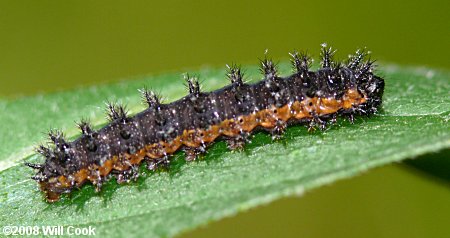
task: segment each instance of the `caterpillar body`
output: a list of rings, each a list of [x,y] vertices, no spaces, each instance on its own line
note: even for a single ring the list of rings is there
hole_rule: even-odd
[[[384,85],[384,80],[374,74],[375,62],[367,58],[367,51],[359,50],[345,62],[334,62],[333,57],[334,51],[323,44],[321,54],[321,68],[315,71],[310,70],[311,58],[305,54],[295,52],[291,54],[294,73],[286,77],[279,77],[275,63],[266,58],[261,61],[261,71],[264,76],[263,80],[252,84],[244,83],[241,69],[236,66],[229,66],[227,75],[232,84],[211,92],[202,92],[196,78],[186,77],[189,91],[188,95],[176,101],[166,104],[161,103],[160,98],[150,91],[141,89],[143,98],[148,108],[133,116],[129,116],[123,106],[115,103],[108,103],[108,116],[111,122],[96,132],[85,120],[77,124],[83,134],[77,139],[71,142],[66,141],[62,132],[55,130],[49,131],[49,137],[53,145],[37,147],[37,151],[47,159],[41,164],[25,163],[30,167],[37,170],[37,174],[31,178],[38,182],[49,203],[59,200],[61,194],[68,193],[90,181],[100,191],[102,184],[113,176],[121,183],[132,181],[139,176],[138,168],[144,161],[149,169],[153,170],[161,166],[168,166],[172,154],[182,149],[185,153],[187,161],[195,160],[198,155],[206,152],[207,146],[219,139],[225,140],[230,149],[239,149],[243,147],[251,134],[261,129],[271,132],[273,138],[279,138],[290,124],[306,124],[310,129],[317,128],[323,129],[340,115],[352,121],[355,115],[372,115],[381,107]]]

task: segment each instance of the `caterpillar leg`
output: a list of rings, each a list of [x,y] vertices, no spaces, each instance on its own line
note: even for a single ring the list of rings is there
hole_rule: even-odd
[[[316,130],[317,128],[323,131],[324,130],[325,130],[327,126],[327,122],[326,120],[322,120],[317,114],[313,113],[312,114],[313,118],[311,119],[308,127],[308,131],[310,132]]]
[[[139,175],[139,167],[137,166],[131,166],[128,170],[122,171],[121,171],[118,173],[114,174],[118,183],[120,184],[125,183],[127,183],[131,181],[135,181],[138,179]]]
[[[285,121],[281,120],[277,120],[273,129],[269,130],[272,136],[272,140],[280,140],[284,134],[286,130],[287,126],[287,124]]]
[[[170,162],[169,156],[165,156],[162,158],[155,159],[149,158],[147,157],[145,161],[146,161],[147,165],[147,169],[153,171],[157,170],[159,167],[166,168],[166,170],[169,166]]]
[[[199,147],[187,147],[183,149],[185,153],[185,160],[189,162],[192,161],[196,160],[199,156],[205,153],[206,153],[206,145],[203,145]]]
[[[226,141],[227,147],[231,150],[243,150],[245,146],[246,143],[250,143],[249,142],[250,133],[245,132],[241,132],[240,134],[235,137],[229,137],[225,138],[225,143]]]

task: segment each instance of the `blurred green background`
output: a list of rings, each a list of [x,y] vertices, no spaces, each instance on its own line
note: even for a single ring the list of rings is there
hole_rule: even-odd
[[[133,78],[133,76],[171,71],[182,72],[207,66],[222,67],[227,63],[254,64],[263,56],[265,49],[269,49],[269,55],[278,60],[285,60],[292,49],[307,50],[317,57],[320,43],[326,42],[338,49],[337,56],[342,59],[359,47],[367,46],[379,62],[426,66],[446,69],[450,68],[448,57],[450,53],[450,3],[444,0],[416,1],[238,1],[202,1],[0,1],[0,97],[10,101],[17,97]],[[185,234],[184,237],[277,237],[450,237],[450,183],[448,166],[449,150],[435,155],[427,155],[406,164],[386,166],[350,180],[346,180],[308,193],[300,199],[296,198],[285,199]]]

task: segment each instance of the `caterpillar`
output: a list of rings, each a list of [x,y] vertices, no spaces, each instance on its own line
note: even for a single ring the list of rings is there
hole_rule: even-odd
[[[68,193],[90,181],[95,187],[100,192],[103,183],[114,176],[119,184],[135,180],[139,175],[139,166],[144,162],[150,171],[169,164],[173,153],[180,150],[184,151],[186,160],[191,161],[206,152],[206,148],[219,139],[225,141],[230,150],[241,150],[249,140],[249,136],[258,130],[268,131],[274,139],[280,138],[288,125],[295,124],[305,124],[311,129],[319,128],[324,129],[340,115],[353,122],[355,115],[372,115],[381,107],[384,88],[384,78],[374,75],[375,63],[368,56],[368,50],[358,50],[344,62],[333,61],[335,51],[323,44],[321,51],[321,68],[315,71],[310,70],[312,59],[307,53],[290,52],[294,73],[286,77],[279,76],[276,64],[266,57],[260,61],[263,80],[252,84],[244,82],[241,68],[235,65],[228,66],[227,75],[231,83],[223,88],[210,92],[203,92],[197,79],[187,76],[186,80],[189,91],[188,95],[176,101],[167,104],[161,103],[161,98],[151,91],[145,89],[141,90],[143,100],[149,107],[133,116],[128,115],[124,106],[117,103],[107,103],[109,124],[98,130],[94,130],[86,120],[77,123],[82,135],[72,142],[68,142],[60,130],[51,130],[48,134],[52,145],[40,146],[35,150],[47,159],[41,164],[25,163],[38,172],[31,178],[37,181],[48,202],[58,201],[61,194]]]

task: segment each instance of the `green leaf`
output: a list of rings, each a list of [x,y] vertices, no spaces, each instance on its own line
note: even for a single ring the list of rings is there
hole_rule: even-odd
[[[53,225],[94,226],[98,235],[116,237],[123,235],[148,236],[171,236],[200,225],[285,196],[299,195],[315,187],[355,175],[374,167],[450,147],[449,107],[450,76],[449,72],[423,68],[402,67],[394,65],[381,65],[380,70],[386,81],[383,109],[377,116],[360,118],[353,125],[342,119],[327,130],[308,133],[304,126],[293,126],[289,128],[284,139],[273,143],[268,134],[258,133],[243,152],[229,152],[222,141],[213,145],[203,159],[190,163],[183,162],[183,153],[177,153],[169,171],[150,172],[145,170],[138,181],[127,185],[117,185],[115,181],[108,182],[101,193],[95,193],[92,185],[87,185],[57,203],[49,204],[44,201],[36,183],[29,178],[35,172],[21,164],[24,159],[31,162],[43,160],[32,152],[33,147],[44,140],[44,132],[55,127],[63,129],[70,137],[79,136],[73,121],[87,117],[98,126],[106,122],[103,112],[103,101],[116,99],[127,103],[131,112],[136,113],[143,109],[137,90],[146,85],[160,92],[170,101],[186,94],[180,74],[169,74],[145,77],[131,81],[39,96],[22,98],[14,101],[0,101],[0,132],[0,225]],[[195,73],[201,76],[205,90],[217,89],[227,83],[224,70],[205,69]],[[259,80],[256,66],[246,70],[248,80]],[[281,64],[282,72],[288,73],[288,64]]]

